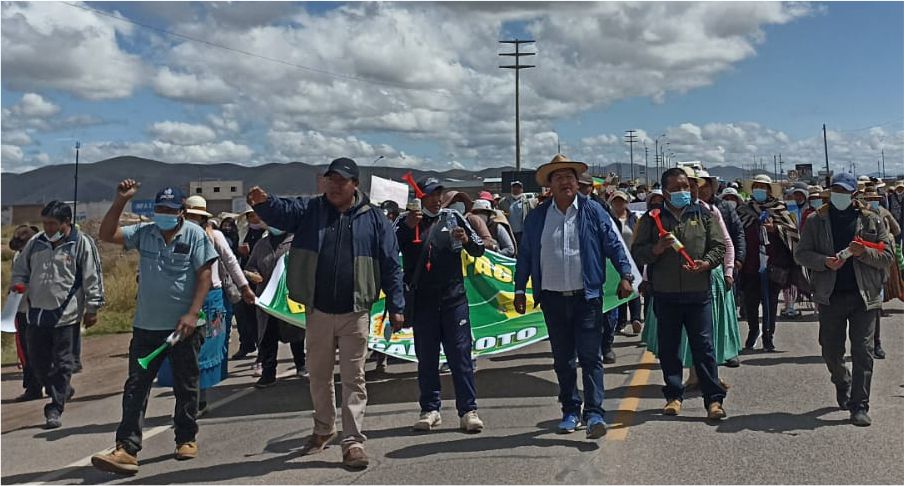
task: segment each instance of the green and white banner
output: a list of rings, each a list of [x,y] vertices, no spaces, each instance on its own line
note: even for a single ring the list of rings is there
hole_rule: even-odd
[[[531,287],[528,283],[527,295],[528,311],[523,315],[516,313],[513,307],[515,260],[487,250],[483,256],[474,258],[462,251],[462,268],[470,312],[473,342],[472,356],[477,357],[493,355],[508,352],[546,339],[548,335],[542,312],[539,308],[534,308]],[[289,299],[285,279],[285,256],[277,266],[270,281],[257,303],[264,311],[289,323],[301,327],[305,326],[304,306]],[[372,307],[369,347],[384,354],[411,361],[416,361],[413,331],[409,327],[393,335],[390,341],[384,340],[384,317],[384,301],[381,297]],[[635,286],[635,293],[627,299],[617,299],[616,291],[620,278],[613,266],[607,260],[607,274],[603,306],[605,312],[637,297],[636,291],[642,276],[632,262]]]

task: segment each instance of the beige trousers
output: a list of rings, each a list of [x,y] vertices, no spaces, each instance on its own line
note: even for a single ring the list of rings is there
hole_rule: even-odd
[[[311,309],[306,312],[306,357],[310,388],[314,409],[314,434],[325,435],[335,432],[336,410],[334,380],[335,352],[338,345],[340,374],[342,386],[342,446],[344,451],[350,446],[363,444],[366,438],[362,431],[367,398],[366,383],[364,371],[370,320],[368,312],[357,312],[342,314],[331,314]]]

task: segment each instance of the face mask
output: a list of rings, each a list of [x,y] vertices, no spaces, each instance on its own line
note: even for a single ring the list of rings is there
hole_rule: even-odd
[[[757,202],[761,202],[761,203],[766,201],[768,197],[768,191],[764,189],[760,188],[756,188],[752,190],[752,198]]]
[[[690,191],[676,191],[669,194],[670,201],[672,205],[678,208],[683,208],[687,206],[691,203],[691,195]]]
[[[273,235],[274,236],[280,236],[286,233],[282,230],[271,226],[271,227],[268,228],[269,233]]]
[[[839,193],[832,192],[830,195],[830,201],[835,208],[841,211],[845,210],[851,205],[852,199],[852,195],[845,193]]]
[[[810,200],[810,204],[813,209],[818,209],[823,206],[823,203],[822,199],[813,199],[815,200]]]
[[[179,221],[179,217],[175,215],[156,213],[154,212],[153,221],[158,227],[160,229],[164,231],[170,230],[174,228],[178,225]]]
[[[878,201],[870,201],[870,203],[869,204],[871,209],[875,211],[878,211],[880,206],[880,202]]]
[[[249,227],[256,230],[261,230],[265,228],[266,227],[264,224],[260,223],[249,223]]]
[[[646,199],[646,193],[641,192],[636,194],[636,196],[639,201],[645,201]]]
[[[796,212],[799,208],[797,202],[795,201],[787,201],[786,204],[788,211],[792,211]]]
[[[737,209],[737,203],[734,201],[724,201],[724,203],[729,209],[733,211]]]
[[[49,241],[54,243],[58,241],[64,236],[61,230],[58,230],[55,234],[51,235],[47,235],[47,238]]]
[[[465,204],[462,202],[455,202],[457,203],[449,204],[448,208],[456,211],[462,214],[466,213],[465,212]]]
[[[433,218],[438,216],[438,213],[435,213],[425,208],[422,208],[421,210],[423,214],[429,217]]]

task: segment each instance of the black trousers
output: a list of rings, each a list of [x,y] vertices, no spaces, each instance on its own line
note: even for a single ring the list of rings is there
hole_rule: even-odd
[[[744,274],[741,283],[744,296],[744,308],[750,332],[756,332],[760,330],[759,310],[762,302],[762,290],[760,276],[752,274]],[[764,318],[762,331],[764,343],[768,342],[772,342],[775,332],[775,326],[778,309],[778,299],[781,289],[774,283],[769,281],[769,309],[763,309]],[[765,319],[765,315],[769,315],[769,320]]]
[[[41,393],[42,385],[35,373],[33,366],[31,364],[31,359],[28,354],[27,323],[26,313],[17,313],[15,319],[18,341],[24,360],[22,371],[23,375],[23,380],[22,384],[27,393],[32,394],[36,394]]]
[[[52,401],[45,406],[45,416],[52,408],[62,414],[69,393],[71,376],[75,365],[72,346],[73,338],[72,326],[56,327],[40,327],[33,325],[27,325],[26,332],[28,354],[27,358],[34,373],[40,383],[44,385]]]
[[[70,326],[73,334],[72,343],[74,364],[76,370],[82,368],[81,357],[82,337],[81,332],[81,328],[80,323],[73,326]]]
[[[247,304],[243,301],[234,304],[234,312],[237,324],[237,330],[239,335],[240,349],[245,352],[251,352],[257,349],[257,332],[258,327],[256,306]]]
[[[187,339],[180,341],[153,360],[146,370],[140,367],[137,360],[146,356],[163,343],[172,331],[154,331],[134,328],[129,350],[129,375],[124,387],[122,402],[122,419],[116,431],[116,443],[122,442],[129,453],[136,454],[142,449],[142,430],[149,396],[153,381],[156,376],[165,357],[169,356],[172,368],[173,380],[173,390],[176,402],[174,411],[175,439],[177,444],[195,440],[198,429],[196,421],[198,412],[200,371],[198,357],[203,338],[201,332],[195,332]]]
[[[262,365],[262,377],[276,377],[278,347],[280,340],[279,326],[281,321],[277,318],[269,315],[267,325],[259,346],[259,359]],[[305,342],[303,338],[299,341],[289,342],[293,357],[294,362],[297,370],[304,367],[306,362],[305,349]]]
[[[850,388],[851,397],[849,404],[852,412],[859,409],[868,410],[871,380],[873,370],[874,336],[877,309],[868,311],[858,291],[836,292],[831,296],[829,305],[819,305],[819,340],[826,365],[831,375],[831,381],[839,388]],[[848,370],[844,362],[845,345],[848,335],[851,342],[852,370]]]

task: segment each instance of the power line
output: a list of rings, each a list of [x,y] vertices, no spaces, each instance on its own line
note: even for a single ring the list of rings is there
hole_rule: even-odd
[[[384,81],[347,74],[338,73],[318,68],[303,65],[227,46],[206,40],[175,32],[115,15],[101,10],[86,6],[63,2],[66,5],[124,22],[170,36],[239,54],[275,63],[329,77],[346,80],[410,90],[445,92],[446,90],[435,88],[420,88]]]

